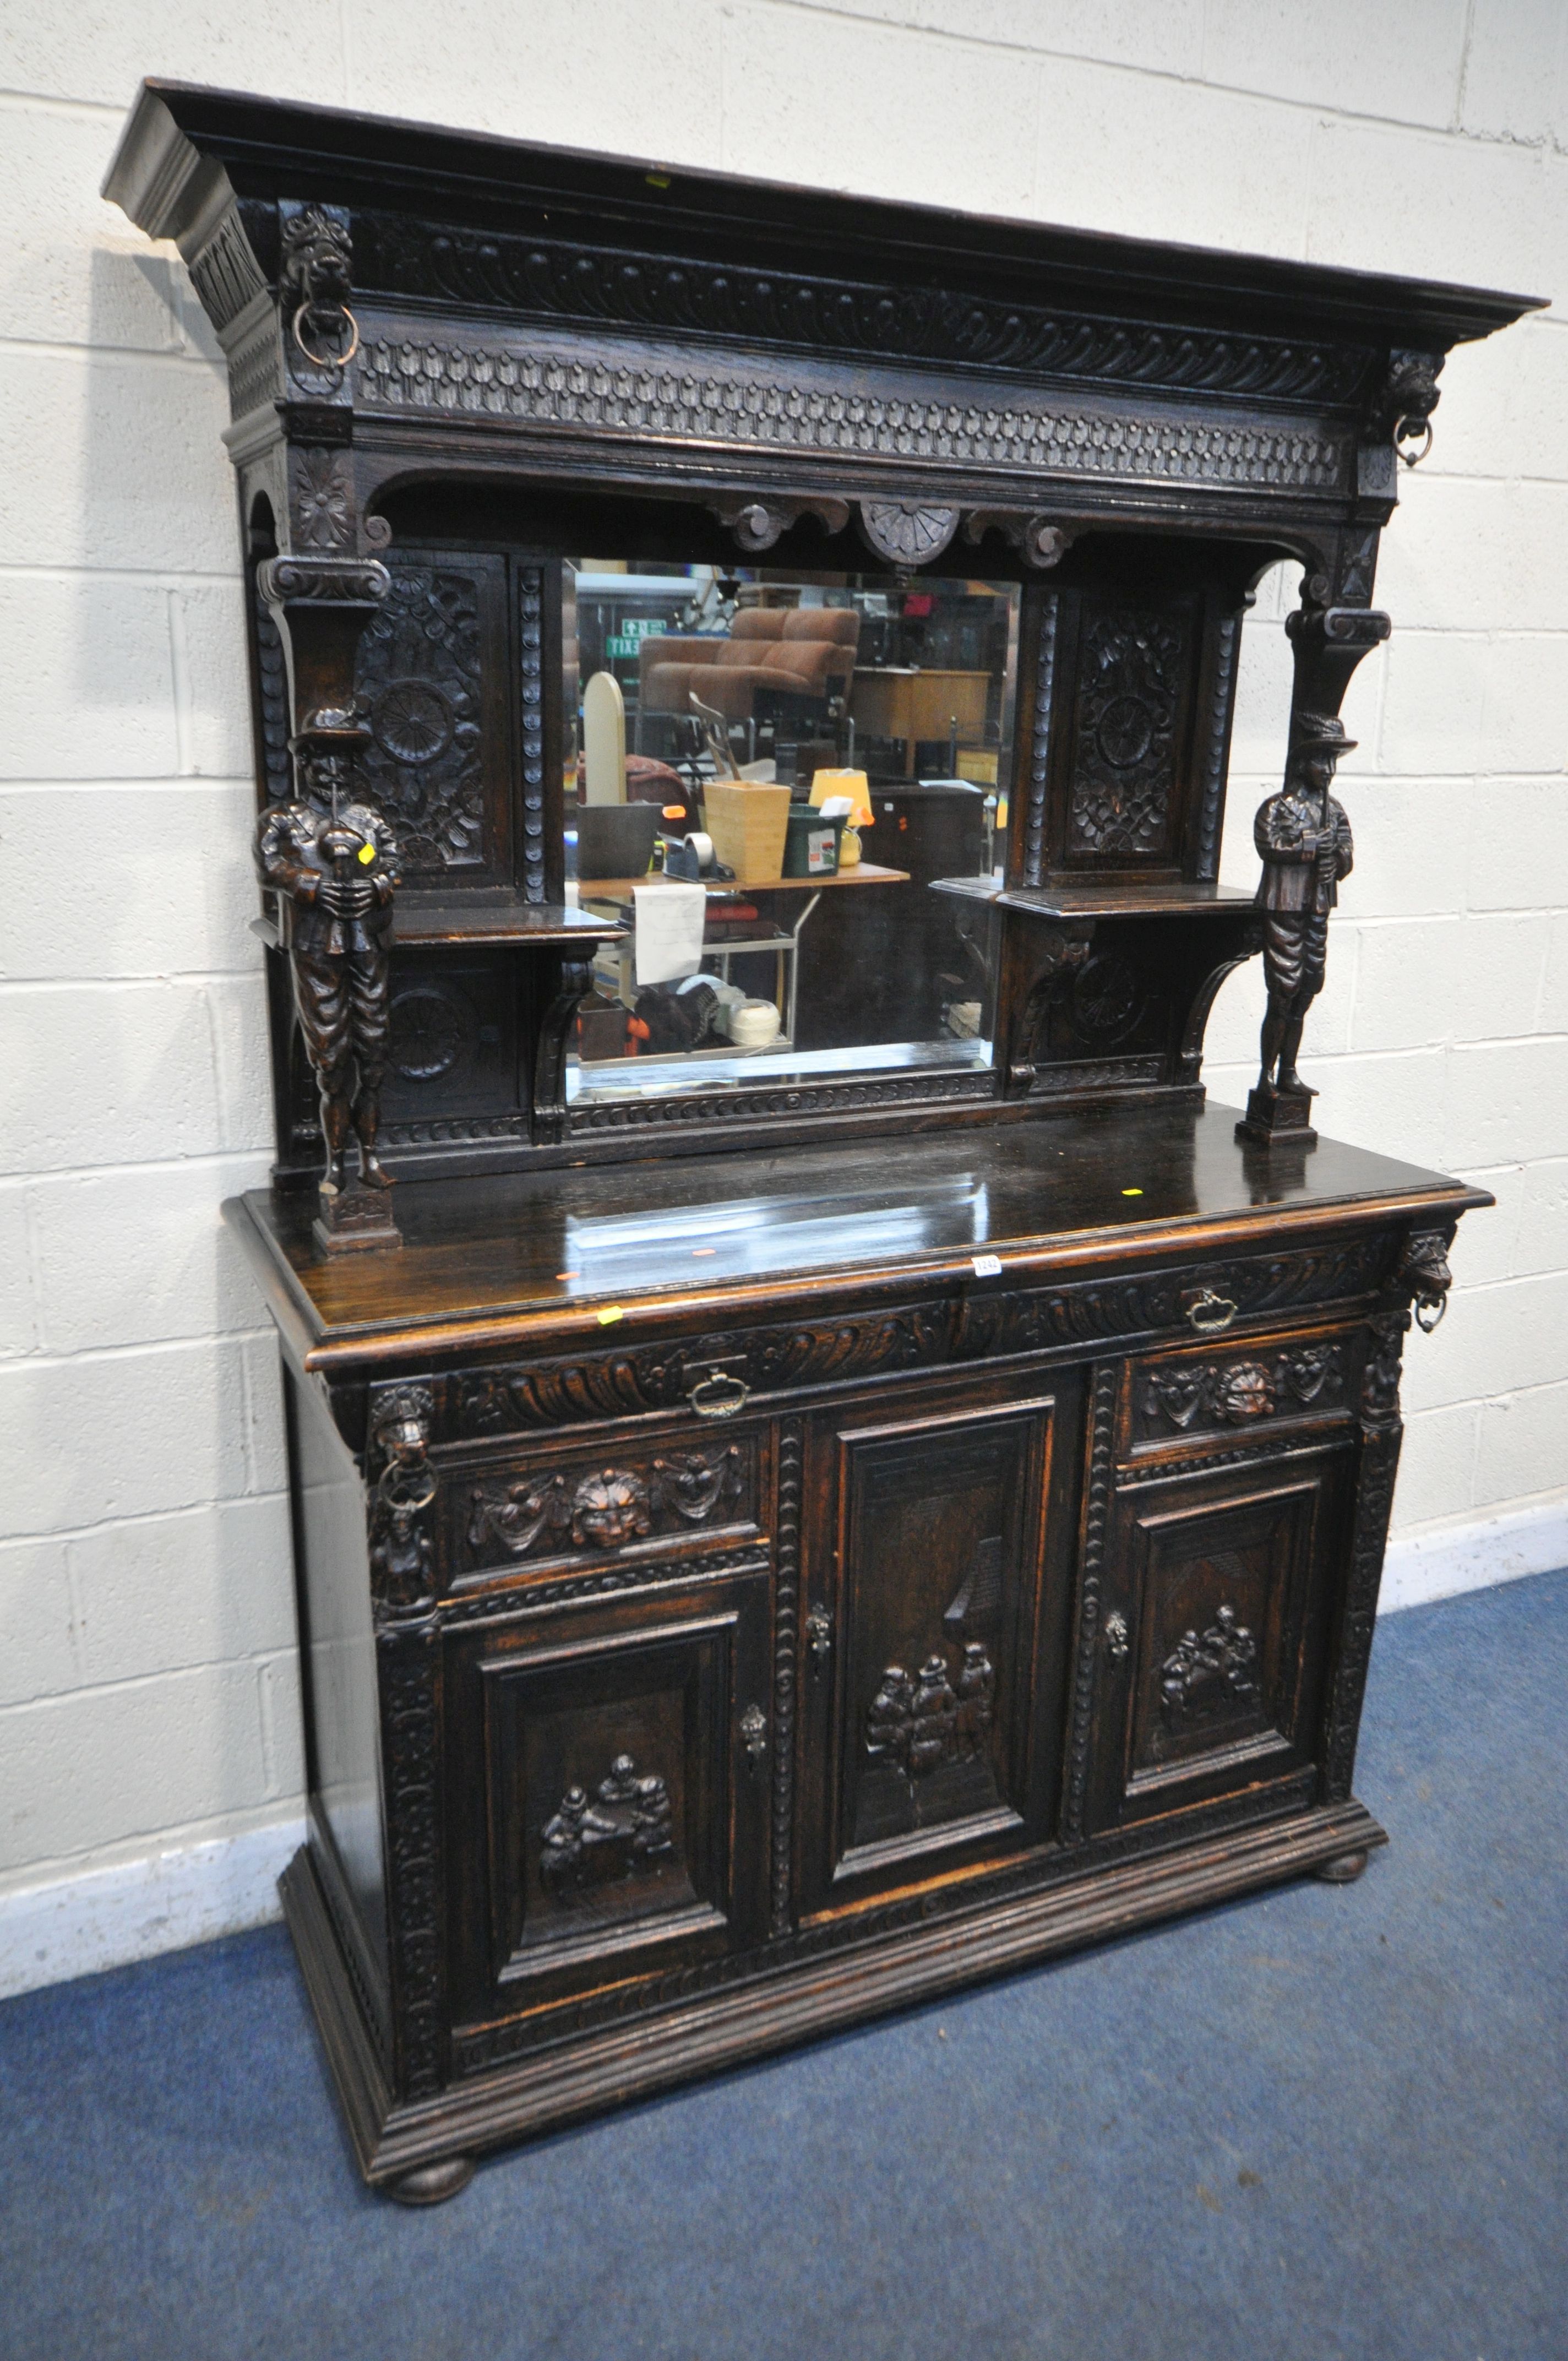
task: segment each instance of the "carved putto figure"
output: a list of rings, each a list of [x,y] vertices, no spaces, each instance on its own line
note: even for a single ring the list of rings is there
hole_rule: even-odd
[[[254,851],[259,876],[290,907],[289,940],[296,1010],[311,1064],[318,1080],[327,1154],[323,1182],[336,1192],[345,1188],[345,1159],[351,1127],[357,1140],[362,1183],[380,1191],[392,1185],[376,1153],[389,1031],[389,940],[399,861],[397,840],[379,811],[347,797],[351,757],[368,734],[350,713],[323,709],[292,743],[298,756],[302,795],[295,802],[269,807],[258,822]]]
[[[1347,816],[1331,791],[1338,758],[1354,747],[1337,717],[1303,712],[1297,717],[1283,786],[1258,809],[1254,839],[1264,866],[1255,899],[1265,915],[1264,961],[1268,1004],[1262,1028],[1260,1078],[1248,1107],[1248,1126],[1259,1131],[1304,1128],[1310,1093],[1296,1069],[1305,1016],[1324,981],[1329,914],[1337,903],[1337,886],[1353,867],[1354,845]],[[1297,1102],[1281,1121],[1275,1105],[1279,1098]]]

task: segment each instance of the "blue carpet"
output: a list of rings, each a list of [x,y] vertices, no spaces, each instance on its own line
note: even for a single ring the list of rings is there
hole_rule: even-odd
[[[1394,1838],[1356,1886],[1297,1885],[991,1986],[491,2161],[455,2204],[420,2215],[367,2196],[353,2173],[285,1937],[274,1928],[16,2000],[0,2010],[0,2351],[21,2361],[150,2357],[532,2361],[793,2361],[1071,2356],[1075,2361],[1556,2361],[1568,2351],[1563,1937],[1568,1922],[1561,1781],[1568,1675],[1568,1573],[1401,1614],[1378,1630],[1357,1789]]]

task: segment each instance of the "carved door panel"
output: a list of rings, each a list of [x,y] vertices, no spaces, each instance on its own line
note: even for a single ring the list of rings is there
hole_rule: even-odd
[[[905,1389],[810,1423],[807,1437],[803,1631],[801,1897],[806,1911],[836,1911],[967,1868],[975,1872],[1043,1839],[1054,1809],[1067,1617],[1076,1376],[1058,1371],[1006,1396],[997,1385],[939,1396]]]
[[[1222,1469],[1123,1482],[1111,1513],[1096,1653],[1089,1830],[1144,1821],[1175,1809],[1311,1773],[1318,1728],[1329,1601],[1345,1543],[1352,1454],[1349,1442]]]
[[[763,1571],[740,1578],[694,1583],[607,1609],[562,1608],[453,1640],[448,1672],[452,1984],[455,2020],[471,2027],[645,1972],[662,1971],[745,1946],[764,1931],[770,1729],[769,1576]]]

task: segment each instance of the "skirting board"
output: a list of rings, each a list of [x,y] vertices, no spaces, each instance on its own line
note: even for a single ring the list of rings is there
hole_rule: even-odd
[[[302,1818],[292,1817],[223,1839],[0,1894],[0,1997],[113,1968],[273,1921],[281,1916],[275,1882],[305,1838]],[[1380,1603],[1386,1612],[1568,1566],[1568,1490],[1494,1517],[1436,1527],[1389,1543]]]
[[[303,1817],[294,1817],[235,1834],[0,1894],[0,1998],[175,1950],[276,1920],[281,1915],[276,1881],[306,1836]]]
[[[1379,1605],[1385,1613],[1568,1566],[1568,1489],[1491,1517],[1452,1522],[1391,1539],[1387,1550]]]

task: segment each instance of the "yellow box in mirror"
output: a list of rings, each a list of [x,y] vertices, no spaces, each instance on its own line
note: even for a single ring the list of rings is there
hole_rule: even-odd
[[[956,775],[972,784],[993,787],[997,785],[999,755],[996,749],[959,750],[957,760]]]

